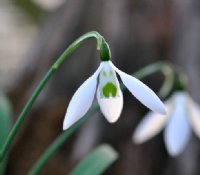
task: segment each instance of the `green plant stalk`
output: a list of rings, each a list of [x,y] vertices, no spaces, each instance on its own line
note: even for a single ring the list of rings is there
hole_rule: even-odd
[[[97,49],[99,50],[101,47],[102,40],[102,36],[98,33],[94,31],[90,32],[89,32],[83,35],[73,42],[63,53],[57,60],[49,70],[44,77],[26,104],[19,116],[17,120],[9,134],[7,138],[3,147],[0,152],[0,161],[2,161],[7,153],[19,129],[26,117],[31,108],[39,95],[49,80],[64,61],[71,54],[85,41],[89,39],[94,38],[97,40]]]
[[[167,64],[163,67],[162,72],[163,73],[165,77],[165,81],[163,83],[158,93],[160,97],[164,99],[165,98],[169,95],[174,86],[176,80],[175,77],[176,76],[175,67],[172,65],[168,63],[169,64]]]
[[[31,108],[33,104],[44,87],[52,75],[55,71],[56,70],[51,68],[47,73],[39,85],[36,89],[31,97],[25,106],[18,118],[12,129],[8,135],[8,137],[6,139],[2,149],[0,153],[0,160],[2,161],[7,153],[12,142],[24,120]]]
[[[12,110],[11,107],[9,100],[4,95],[0,93],[0,147],[1,149],[4,144],[5,140],[8,135],[10,129],[11,123]],[[5,173],[7,162],[7,157],[1,162],[0,163],[0,175],[6,174]]]
[[[35,175],[39,173],[42,168],[49,159],[62,145],[66,140],[67,139],[83,124],[86,120],[96,112],[99,108],[98,104],[95,104],[87,113],[87,114],[78,121],[71,127],[65,131],[58,137],[57,138],[49,147],[38,161],[33,168],[29,171],[28,175]]]
[[[60,66],[68,56],[74,52],[82,43],[82,42],[92,38],[96,38],[97,42],[97,50],[100,50],[102,42],[103,37],[97,32],[93,31],[91,32],[89,32],[83,35],[73,42],[63,53],[54,64],[52,67],[55,69],[58,69]]]
[[[99,109],[97,102],[96,104],[91,107],[87,114],[78,121],[67,130],[64,132],[59,136],[57,138],[49,147],[43,154],[36,163],[33,168],[29,171],[28,175],[37,175],[46,163],[62,145],[83,123],[92,115]],[[145,78],[147,76],[160,71],[163,71],[163,68],[167,68],[166,67],[170,69],[171,67],[168,63],[162,62],[158,62],[147,66],[136,72],[132,75],[139,79]],[[171,76],[166,76],[166,78],[164,84],[165,85],[167,85],[167,89],[166,87],[165,92],[162,92],[162,98],[165,98],[168,94],[166,93],[169,93],[173,86],[173,84],[171,84]],[[124,90],[125,90],[125,86],[122,86],[121,89]],[[172,68],[170,72],[173,73],[173,72]],[[169,83],[169,85],[166,84]],[[161,89],[163,88],[162,86]]]
[[[139,79],[144,78],[147,76],[160,71],[164,74],[165,79],[158,93],[161,98],[163,99],[167,97],[172,89],[175,82],[175,78],[176,74],[175,72],[175,68],[172,64],[165,62],[160,61],[149,65],[141,69],[132,75]]]

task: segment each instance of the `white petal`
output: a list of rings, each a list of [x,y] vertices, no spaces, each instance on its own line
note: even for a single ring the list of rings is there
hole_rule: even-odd
[[[186,145],[189,139],[189,137],[191,133],[191,128],[188,121],[188,115],[186,107],[186,99],[184,95],[179,94],[175,96],[175,107],[168,123],[165,129],[164,136],[164,140],[168,151],[171,156],[176,156],[180,154],[182,152]]]
[[[120,76],[124,84],[132,94],[133,95],[142,103],[147,107],[154,111],[154,112],[158,112],[162,114],[167,114],[166,109],[164,105],[155,93],[148,87],[143,83],[137,79],[132,76],[127,74],[124,72],[123,72],[113,65],[111,61],[110,62],[111,65]]]
[[[187,105],[189,113],[189,119],[194,131],[196,135],[200,138],[200,108],[195,102],[188,98],[188,105]]]
[[[100,65],[96,72],[83,83],[77,90],[73,96],[69,104],[65,117],[63,125],[63,130],[68,129],[68,128],[82,117],[83,117],[88,110],[92,104],[96,90],[97,82],[97,78],[100,71],[101,71],[102,65]]]
[[[101,111],[105,117],[108,121],[108,122],[113,123],[117,121],[120,116],[123,106],[123,97],[122,93],[120,89],[118,91],[118,95],[115,97],[104,98],[100,97],[100,91],[98,86],[97,94],[97,98]]]
[[[142,121],[140,122],[133,135],[133,141],[138,144],[140,144],[150,139],[162,130],[169,118],[169,116],[167,115],[162,115],[154,112],[150,112],[148,113],[147,113]],[[168,113],[169,115],[172,109],[172,103],[169,102],[165,105],[167,106]]]

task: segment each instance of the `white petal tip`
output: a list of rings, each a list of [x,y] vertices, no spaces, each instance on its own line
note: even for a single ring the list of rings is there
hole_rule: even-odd
[[[118,119],[120,117],[116,117],[110,118],[112,117],[106,117],[107,121],[110,123],[115,123]]]
[[[68,127],[63,125],[63,130],[69,129],[68,128]]]
[[[66,115],[64,119],[63,126],[63,130],[67,130],[68,129],[82,117],[81,115],[81,117],[77,117]]]
[[[118,113],[118,115],[116,115],[112,113],[111,114],[112,110],[109,114],[108,112],[106,113],[102,112],[105,117],[109,123],[112,123],[110,124],[117,122],[118,118],[119,119],[121,112]]]
[[[97,98],[101,111],[109,123],[115,123],[119,118],[121,114],[123,106],[123,96],[121,90],[119,90],[119,96],[114,98],[113,97],[107,98],[100,98],[100,94],[98,89],[97,94]]]
[[[167,113],[167,109],[163,103],[162,104],[160,107],[159,113],[163,115],[167,115],[168,111]]]
[[[168,154],[172,157],[176,157],[180,155],[182,151],[181,149],[181,151],[177,150],[179,151],[171,149],[167,149]]]
[[[154,107],[150,108],[150,107],[148,108],[155,112],[163,115],[167,115],[167,109],[164,103],[156,96],[155,100],[152,99],[151,103],[153,103],[150,105]]]
[[[141,133],[137,127],[132,137],[132,139],[133,143],[138,144],[140,144],[144,142],[143,135]]]
[[[142,138],[141,140],[141,137],[136,134],[134,134],[132,138],[133,143],[138,144],[142,144],[144,142]]]
[[[133,133],[132,139],[133,143],[138,144],[142,144],[148,140],[150,139],[150,138],[147,133],[147,131],[143,130],[140,129],[142,128],[137,128],[134,134]]]
[[[68,128],[63,127],[63,130],[66,130]]]
[[[66,124],[64,121],[63,126],[63,130],[65,130],[69,128],[72,124],[70,124],[66,122]]]
[[[174,157],[178,156],[182,153],[183,149],[178,149],[174,148],[170,147],[172,148],[167,147],[167,151],[170,156]]]

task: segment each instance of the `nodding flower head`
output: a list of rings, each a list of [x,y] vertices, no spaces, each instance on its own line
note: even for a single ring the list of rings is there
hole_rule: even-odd
[[[164,140],[168,153],[172,156],[178,156],[184,149],[189,140],[191,134],[192,128],[198,137],[200,137],[200,108],[191,98],[185,91],[178,91],[173,94],[171,98],[165,102],[167,108],[168,114],[166,115],[162,115],[151,112],[147,113],[147,114],[138,126],[135,131],[133,135],[133,141],[138,144],[140,144],[148,140],[160,132],[164,127]]]
[[[116,122],[120,115],[123,107],[123,96],[116,74],[117,73],[120,77],[123,83],[132,94],[147,107],[154,111],[162,114],[166,114],[166,110],[164,105],[156,95],[153,91],[140,81],[132,76],[125,73],[120,70],[114,66],[112,62],[108,60],[109,61],[102,61],[100,65],[94,74],[85,81],[78,89],[73,96],[68,106],[63,125],[63,129],[67,129],[74,123],[84,116],[91,106],[96,92],[97,98],[101,111],[106,118],[110,123]]]

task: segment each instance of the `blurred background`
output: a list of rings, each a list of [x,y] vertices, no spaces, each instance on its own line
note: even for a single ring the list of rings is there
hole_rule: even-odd
[[[7,94],[13,106],[13,121],[15,121],[19,113],[36,86],[50,66],[71,42],[81,35],[89,31],[96,30],[105,37],[111,48],[112,60],[116,66],[128,73],[133,73],[144,66],[157,61],[169,61],[179,66],[189,77],[189,89],[191,96],[200,103],[200,95],[199,91],[200,79],[199,59],[200,53],[200,1],[195,0],[68,0],[0,0],[0,91]],[[199,162],[200,158],[200,142],[194,134],[183,153],[175,158],[169,157],[164,147],[162,133],[145,143],[139,146],[132,143],[131,136],[136,126],[148,110],[125,90],[124,95],[124,106],[122,114],[118,122],[112,125],[107,122],[99,111],[83,125],[48,162],[41,172],[40,175],[66,175],[79,161],[99,144],[104,143],[109,143],[119,152],[120,158],[103,174],[108,175],[195,175],[200,174]],[[37,101],[16,138],[8,158],[7,175],[25,175],[48,146],[62,131],[62,124],[67,105],[74,92],[86,78],[94,72],[99,63],[99,55],[96,49],[95,39],[87,42],[76,51],[65,63],[53,77]],[[162,83],[163,76],[159,73],[145,78],[144,82],[157,92]]]

